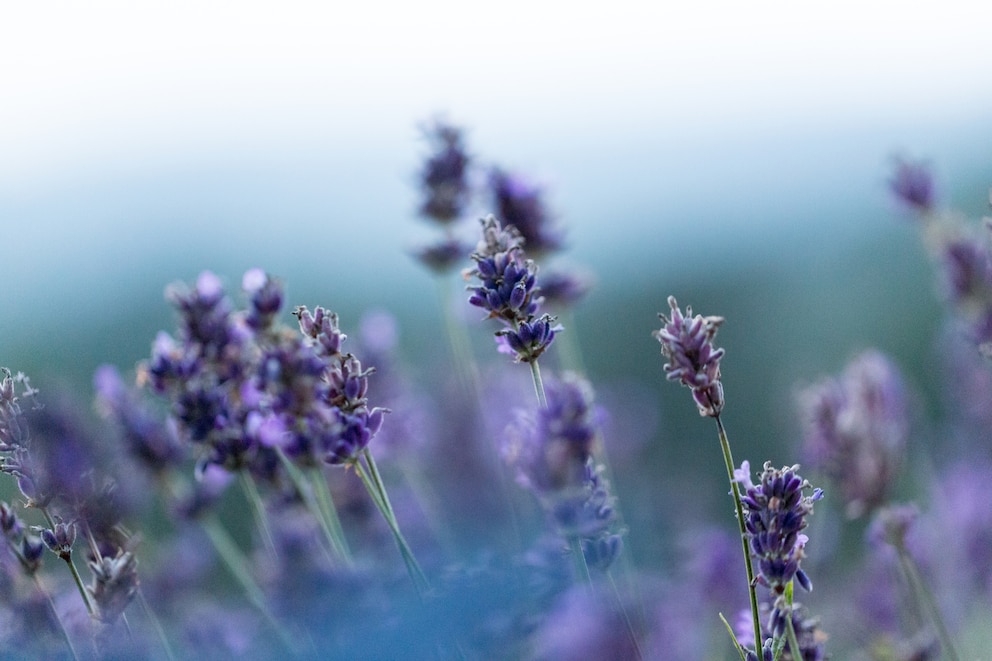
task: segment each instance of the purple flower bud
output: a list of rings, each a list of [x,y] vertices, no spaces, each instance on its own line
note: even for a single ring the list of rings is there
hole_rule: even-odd
[[[74,523],[57,522],[53,528],[39,528],[40,535],[42,540],[46,546],[63,560],[68,561],[71,556],[71,548],[74,542],[76,535],[76,528]]]
[[[564,241],[560,230],[552,226],[552,220],[543,198],[543,190],[521,176],[496,168],[491,171],[489,181],[493,196],[497,215],[502,218],[505,224],[514,226],[523,238],[528,252],[538,255],[559,249]]]
[[[446,225],[455,221],[463,215],[469,199],[470,191],[467,178],[470,159],[465,150],[460,129],[438,120],[426,128],[424,132],[432,147],[433,151],[424,164],[420,174],[420,181],[424,196],[420,209],[421,215],[438,223]]]
[[[922,212],[929,212],[934,208],[936,195],[933,175],[930,165],[924,162],[912,162],[903,158],[897,158],[893,174],[889,182],[890,189],[897,199],[915,211]]]
[[[822,497],[822,491],[817,490],[808,496],[803,493],[812,486],[797,474],[798,466],[773,469],[769,461],[765,463],[759,484],[755,485],[751,478],[749,462],[745,461],[734,473],[735,479],[743,489],[741,503],[744,508],[746,533],[753,554],[757,561],[757,582],[769,588],[774,601],[769,627],[775,636],[781,635],[786,618],[790,616],[791,608],[785,599],[786,587],[794,578],[806,590],[813,589],[810,581],[800,567],[808,537],[800,533],[807,525],[806,517],[813,512],[813,502]]]
[[[798,396],[803,418],[804,452],[813,465],[823,470],[839,487],[850,517],[857,517],[884,502],[898,473],[909,432],[908,403],[903,380],[896,366],[880,352],[868,351],[854,359],[839,378],[829,379],[801,391]]]
[[[724,406],[723,390],[720,378],[720,360],[724,354],[724,349],[714,347],[713,341],[719,327],[724,321],[722,317],[697,315],[693,317],[691,308],[687,307],[684,315],[680,310],[674,296],[669,296],[668,301],[670,308],[670,318],[659,314],[664,326],[653,334],[661,344],[661,351],[668,361],[663,367],[668,380],[680,382],[692,390],[694,400],[701,416],[717,417]]]

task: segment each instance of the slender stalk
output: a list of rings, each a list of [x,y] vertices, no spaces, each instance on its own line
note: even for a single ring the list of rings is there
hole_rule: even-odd
[[[547,408],[547,400],[539,366],[537,360],[535,359],[529,363],[536,393],[539,403],[542,408]]]
[[[946,654],[952,661],[956,661],[959,659],[951,637],[932,592],[929,589],[924,581],[916,563],[902,543],[895,545],[900,562],[915,599],[927,612],[937,631],[942,647]]]
[[[88,613],[92,618],[95,614],[95,610],[90,600],[84,584],[72,558],[71,549],[68,553],[60,556],[67,564],[77,588],[86,607]],[[52,516],[46,507],[41,507],[40,509],[50,529],[54,531],[56,524]]]
[[[635,658],[639,661],[643,658],[643,653],[641,649],[632,623],[620,595],[619,589],[611,572],[608,568],[605,573],[609,581],[614,597],[624,621],[624,623],[635,653]]]
[[[281,643],[291,652],[296,653],[296,644],[275,618],[265,603],[264,594],[251,576],[247,568],[247,561],[243,554],[217,519],[211,514],[201,519],[201,524],[203,528],[225,566],[244,591],[250,603],[257,609],[279,638]]]
[[[318,507],[324,518],[324,523],[330,530],[339,547],[339,551],[347,564],[351,565],[353,561],[345,535],[325,477],[320,467],[314,467],[308,471],[308,476],[316,498]]]
[[[791,611],[786,615],[786,632],[789,646],[791,653],[793,659],[802,659],[801,650],[795,630]]]
[[[276,452],[279,459],[297,492],[303,500],[308,510],[317,521],[327,541],[333,556],[332,561],[342,560],[350,566],[351,560],[339,523],[336,531],[319,501],[319,497],[316,493],[316,485],[312,479],[308,484],[307,478],[285,453],[282,449],[277,447]],[[336,513],[333,513],[333,505],[330,506],[335,521],[337,521]]]
[[[585,374],[585,367],[579,340],[577,335],[574,315],[571,309],[566,309],[559,312],[559,316],[568,332],[557,334],[555,338],[555,342],[560,342],[559,356],[561,357],[561,362],[565,369],[581,374]]]
[[[582,549],[581,540],[578,535],[568,535],[568,541],[577,575],[587,590],[588,590],[592,582],[590,571]]]
[[[32,572],[31,576],[39,593],[43,595],[55,620],[60,633],[74,660],[79,661],[79,657],[68,634],[64,622],[58,613],[54,602],[50,594],[43,586],[37,573]]]
[[[430,587],[426,576],[418,564],[412,551],[400,530],[387,495],[379,477],[374,461],[366,448],[360,457],[353,462],[353,466],[390,529],[403,559],[408,573],[418,593],[422,598]],[[363,466],[361,460],[363,456],[368,464],[368,472]]]
[[[735,466],[731,451],[727,434],[719,414],[713,416],[716,422],[723,456],[734,500],[741,539],[748,584],[748,588],[754,634],[756,654],[760,657],[762,648],[762,638],[758,604],[756,590],[755,576],[747,537],[744,516],[739,487],[733,475]]]
[[[162,645],[168,661],[176,661],[176,657],[169,640],[161,623],[148,602],[140,586],[136,590],[139,603],[146,617],[151,624]]]
[[[263,544],[274,558],[277,554],[274,539],[268,524],[265,506],[257,487],[256,482],[246,468],[238,472],[239,481],[251,508],[256,525],[262,538]]]
[[[464,387],[478,393],[478,369],[472,353],[470,341],[463,324],[459,323],[455,315],[449,283],[443,276],[437,279],[439,293],[446,332],[452,352],[454,367],[459,379]]]

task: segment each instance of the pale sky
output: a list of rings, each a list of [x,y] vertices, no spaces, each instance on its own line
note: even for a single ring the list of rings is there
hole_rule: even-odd
[[[247,139],[291,142],[315,135],[354,138],[374,126],[402,125],[442,108],[499,133],[501,126],[525,126],[536,132],[642,127],[677,121],[691,130],[706,130],[748,115],[766,117],[769,123],[944,112],[991,105],[989,9],[977,2],[757,2],[616,2],[588,4],[510,0],[487,4],[461,1],[280,3],[132,2],[4,3],[0,15],[0,178],[22,180],[54,170],[146,160],[175,150],[206,149]]]

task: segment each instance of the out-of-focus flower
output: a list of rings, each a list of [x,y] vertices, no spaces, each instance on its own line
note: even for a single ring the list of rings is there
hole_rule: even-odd
[[[518,482],[533,492],[545,508],[555,527],[565,538],[578,537],[582,545],[587,563],[605,569],[617,557],[621,549],[621,537],[610,530],[616,518],[608,485],[594,465],[593,453],[599,438],[599,421],[601,416],[594,407],[591,387],[579,377],[568,375],[561,380],[550,380],[546,383],[548,407],[539,407],[535,414],[521,414],[517,422],[508,429],[504,449],[505,460],[516,470]]]
[[[468,181],[468,171],[471,160],[465,149],[462,130],[440,120],[436,120],[424,129],[425,136],[431,144],[432,151],[426,160],[420,172],[420,183],[424,197],[419,210],[422,216],[443,225],[450,224],[462,217],[471,193]]]
[[[895,167],[889,183],[890,189],[898,200],[913,210],[922,213],[930,212],[934,209],[936,198],[934,178],[931,166],[927,162],[913,161],[900,157],[895,160]]]
[[[872,350],[861,354],[850,363],[839,378],[830,378],[801,391],[798,396],[803,421],[804,453],[813,466],[822,470],[838,486],[850,517],[857,517],[883,503],[888,496],[901,464],[909,431],[907,395],[903,380],[896,366],[880,352]]]
[[[537,256],[557,250],[563,245],[563,235],[561,230],[553,226],[553,220],[544,200],[544,191],[538,186],[521,175],[498,168],[493,168],[489,176],[489,185],[492,193],[496,214],[505,224],[514,226],[520,233],[525,243],[525,247],[528,253]]]
[[[653,334],[661,344],[662,355],[669,361],[663,366],[668,380],[677,381],[690,388],[701,416],[717,417],[724,406],[723,388],[720,378],[720,361],[725,352],[722,348],[716,348],[713,343],[718,328],[724,321],[723,317],[693,315],[690,306],[683,315],[674,296],[669,296],[670,317],[658,313],[664,326]]]

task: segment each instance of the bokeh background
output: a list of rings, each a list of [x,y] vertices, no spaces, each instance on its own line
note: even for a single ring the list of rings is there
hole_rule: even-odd
[[[561,263],[578,265],[596,278],[595,289],[575,313],[574,332],[603,403],[618,402],[613,444],[643,471],[638,480],[616,480],[621,497],[649,504],[671,489],[696,488],[718,501],[726,489],[711,428],[699,421],[686,393],[663,381],[657,342],[650,335],[670,293],[703,314],[721,314],[728,421],[739,458],[792,464],[797,446],[793,386],[839,370],[855,352],[873,345],[890,354],[909,376],[922,416],[939,413],[934,345],[942,319],[940,296],[917,233],[888,195],[886,182],[896,155],[927,158],[936,167],[942,200],[976,217],[986,212],[992,176],[992,87],[988,86],[992,41],[971,3],[835,2],[823,7],[767,3],[655,3],[622,1],[583,9],[573,3],[510,1],[487,5],[433,0],[417,3],[96,3],[5,6],[0,15],[0,363],[31,374],[38,385],[63,383],[88,398],[93,369],[106,361],[127,370],[147,356],[154,333],[175,323],[162,295],[164,285],[212,269],[236,289],[246,268],[260,266],[287,282],[290,304],[325,305],[340,311],[346,331],[366,312],[385,309],[396,316],[405,360],[427,389],[444,348],[435,280],[409,254],[434,234],[417,216],[416,172],[428,148],[418,127],[438,114],[465,128],[467,143],[480,164],[499,164],[531,175],[546,186],[549,204],[568,235]],[[636,561],[664,551],[657,535],[638,537],[634,520],[630,540]],[[475,330],[482,356],[492,328]]]

